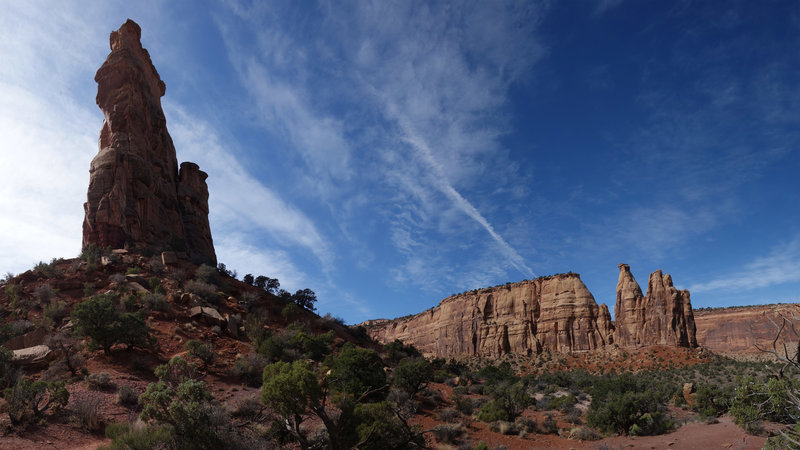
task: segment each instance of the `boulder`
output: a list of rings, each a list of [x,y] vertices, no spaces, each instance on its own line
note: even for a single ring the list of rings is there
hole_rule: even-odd
[[[196,306],[191,308],[189,314],[192,320],[202,321],[208,325],[224,327],[226,326],[226,320],[215,308],[202,306]]]
[[[128,287],[135,293],[149,293],[149,290],[145,288],[140,284],[136,282],[127,282]]]
[[[52,355],[51,349],[45,345],[36,345],[36,346],[13,350],[12,364],[19,366],[32,367],[36,367],[46,365],[49,361]]]
[[[687,404],[690,408],[694,407],[695,399],[696,395],[694,385],[693,383],[684,383],[682,390],[682,395]]]
[[[91,162],[87,201],[84,205],[83,247],[93,244],[102,247],[120,248],[128,244],[143,247],[163,248],[178,243],[183,244],[192,261],[216,266],[216,258],[208,222],[208,193],[205,174],[194,163],[183,163],[179,169],[175,148],[168,132],[160,98],[165,94],[166,86],[152,63],[149,53],[141,45],[141,29],[135,22],[129,20],[110,35],[110,53],[94,77],[98,87],[96,102],[105,115],[99,139],[99,152]]]

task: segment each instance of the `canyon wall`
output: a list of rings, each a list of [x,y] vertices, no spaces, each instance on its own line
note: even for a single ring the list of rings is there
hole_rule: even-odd
[[[661,345],[696,347],[695,328],[689,293],[675,289],[670,276],[656,270],[650,277],[647,296],[643,295],[628,266],[622,264],[617,290],[617,311],[622,311],[622,321],[613,324],[606,304],[598,305],[578,274],[570,273],[472,291],[446,298],[437,306],[414,316],[392,320],[373,320],[363,324],[375,341],[385,343],[397,339],[415,346],[426,354],[444,357],[459,354],[494,357],[509,353],[533,355],[546,351],[561,352],[575,352],[590,351],[616,344],[622,347]]]
[[[783,317],[789,320],[777,343],[780,349],[785,341],[789,347],[790,351],[794,351],[798,343],[798,336],[791,331],[791,323],[800,333],[800,303],[788,304],[764,305],[708,309],[695,311],[694,317],[697,325],[697,341],[700,346],[711,350],[715,352],[729,354],[762,353],[756,348],[756,344],[763,348],[772,348],[772,343],[776,336]]]
[[[379,342],[389,342],[397,339],[414,345],[424,353],[442,357],[457,354],[463,354],[496,357],[507,353],[532,354],[547,350],[565,352],[594,350],[608,345],[613,337],[610,314],[605,305],[599,307],[577,274],[565,274],[478,290],[445,298],[437,307],[411,317],[392,321],[384,320],[372,321],[365,324],[371,336]]]
[[[129,20],[110,36],[110,53],[94,77],[98,87],[96,102],[105,115],[99,139],[99,151],[90,164],[90,178],[83,227],[83,247],[93,244],[103,247],[121,248],[126,246],[147,247],[158,249],[169,247],[175,250],[184,250],[194,262],[217,265],[208,219],[208,192],[205,173],[194,163],[183,163],[179,171],[175,149],[168,131],[160,100],[166,89],[147,52],[141,45],[141,28],[134,22]]]

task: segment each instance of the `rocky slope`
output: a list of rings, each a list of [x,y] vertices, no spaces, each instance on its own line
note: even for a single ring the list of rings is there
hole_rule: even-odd
[[[134,22],[129,20],[110,36],[111,52],[95,76],[98,87],[96,102],[105,116],[99,140],[99,152],[92,161],[83,228],[83,247],[93,244],[103,247],[120,248],[124,246],[161,249],[169,246],[176,250],[185,250],[190,258],[197,263],[217,264],[208,219],[208,192],[205,180],[207,176],[195,163],[183,163],[179,170],[174,146],[166,126],[166,121],[160,102],[166,88],[140,41],[142,29]]]
[[[666,345],[680,347],[696,347],[695,328],[688,291],[679,291],[674,287],[670,276],[656,270],[650,277],[647,296],[643,295],[628,266],[622,263],[617,292],[617,311],[621,311],[621,319],[613,324],[606,304],[599,305],[576,273],[564,274],[468,292],[444,299],[438,306],[411,317],[393,320],[376,320],[365,323],[368,333],[379,342],[389,342],[396,339],[415,346],[427,354],[443,357],[459,354],[493,357],[511,353],[532,355],[546,351],[573,352],[597,350],[615,343],[622,347],[638,347],[652,345]]]
[[[788,318],[800,332],[800,304],[789,304],[767,305],[721,308],[695,311],[695,321],[697,325],[697,340],[699,345],[718,353],[734,354],[751,353],[759,353],[756,344],[764,348],[771,348],[772,343],[776,336],[783,317]],[[790,350],[795,349],[800,336],[794,335],[788,323],[777,343],[780,347],[784,341],[790,346]]]

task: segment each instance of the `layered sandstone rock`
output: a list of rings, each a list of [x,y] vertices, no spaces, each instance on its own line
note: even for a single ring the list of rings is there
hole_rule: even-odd
[[[389,342],[398,339],[414,345],[424,353],[443,357],[456,354],[462,354],[495,357],[508,353],[531,354],[549,351],[569,352],[593,350],[610,344],[614,334],[608,308],[598,306],[593,297],[577,274],[566,274],[488,288],[457,295],[445,299],[436,307],[406,319],[373,321],[366,324],[369,334],[380,342]]]
[[[782,351],[785,342],[790,353],[795,352],[799,337],[793,333],[791,326],[800,331],[800,304],[793,304],[784,304],[721,308],[695,311],[694,316],[697,328],[697,341],[700,346],[718,353],[733,354],[743,354],[747,353],[760,354],[757,345],[764,349],[772,349],[773,342],[777,336],[776,346]],[[777,335],[784,318],[788,321],[780,336]]]
[[[648,283],[647,295],[643,297],[641,289],[631,273],[628,264],[619,264],[620,272],[618,280],[615,312],[616,316],[614,341],[621,347],[634,347],[652,345],[664,345],[688,347],[697,347],[696,330],[689,291],[675,289],[670,274],[663,274],[661,270],[651,273]]]
[[[168,247],[183,247],[193,260],[216,265],[216,259],[208,221],[208,191],[205,181],[206,175],[193,163],[183,163],[179,174],[175,149],[168,131],[160,100],[165,92],[165,85],[152,63],[149,54],[140,44],[141,28],[129,19],[120,29],[111,33],[110,42],[111,52],[95,76],[98,87],[96,101],[105,116],[99,140],[99,152],[92,161],[83,228],[83,246],[94,244],[103,247],[121,248],[127,246],[163,248]]]

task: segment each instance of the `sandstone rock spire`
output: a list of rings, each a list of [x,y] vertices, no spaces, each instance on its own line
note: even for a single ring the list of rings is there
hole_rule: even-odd
[[[622,347],[633,347],[649,345],[665,345],[687,347],[697,347],[696,332],[689,291],[675,289],[670,274],[663,274],[661,270],[654,271],[649,277],[647,295],[643,297],[641,289],[631,273],[628,264],[619,264],[620,272],[617,290],[615,333],[615,342]]]
[[[129,18],[121,27],[110,35],[111,52],[95,76],[98,87],[96,102],[105,116],[99,140],[99,152],[92,161],[83,228],[83,247],[93,244],[118,248],[126,246],[149,247],[157,250],[170,247],[176,250],[185,250],[190,258],[198,263],[217,264],[208,219],[208,192],[205,180],[207,176],[195,163],[182,163],[179,172],[175,148],[168,132],[160,100],[166,89],[146,50],[141,46],[141,28]]]

